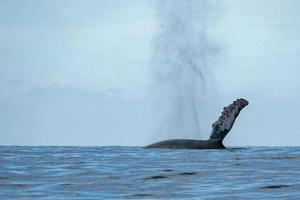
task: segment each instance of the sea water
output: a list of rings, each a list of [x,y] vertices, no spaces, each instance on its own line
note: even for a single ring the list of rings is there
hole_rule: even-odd
[[[260,198],[296,199],[300,199],[300,147],[260,147],[230,148],[222,150],[183,150],[147,149],[140,147],[114,147],[38,146],[34,147],[14,146],[0,146],[0,199],[127,199],[255,199]]]

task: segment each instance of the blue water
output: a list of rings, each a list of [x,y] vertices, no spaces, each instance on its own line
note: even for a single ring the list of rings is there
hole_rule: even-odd
[[[223,150],[172,150],[144,149],[139,147],[25,147],[4,146],[0,148],[0,199],[139,199],[253,199],[262,198],[295,199],[300,198],[300,147],[289,147],[273,148],[269,147],[241,148],[231,148]]]

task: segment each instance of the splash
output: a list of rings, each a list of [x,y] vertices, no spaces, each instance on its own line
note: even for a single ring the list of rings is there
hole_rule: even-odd
[[[201,131],[199,124],[203,116],[201,116],[201,107],[200,103],[204,98],[208,83],[210,79],[209,69],[211,58],[215,55],[217,50],[216,45],[209,40],[207,29],[210,24],[214,11],[214,5],[208,1],[194,0],[177,1],[171,0],[159,0],[156,8],[159,24],[159,30],[154,40],[153,68],[156,87],[161,101],[160,114],[163,118],[159,131],[159,135],[164,137],[171,138],[181,137],[188,138],[199,138]]]

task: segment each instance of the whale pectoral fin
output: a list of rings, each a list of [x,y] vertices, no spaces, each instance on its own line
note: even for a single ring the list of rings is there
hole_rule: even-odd
[[[212,132],[209,139],[215,140],[219,140],[223,141],[223,140],[226,136],[233,126],[233,125],[241,110],[249,104],[247,100],[243,99],[237,99],[237,100],[232,103],[232,104],[228,106],[223,108],[224,110],[221,115],[217,121],[213,123],[212,128]]]

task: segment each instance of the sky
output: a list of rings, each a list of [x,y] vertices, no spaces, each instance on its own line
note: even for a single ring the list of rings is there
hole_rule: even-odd
[[[125,1],[117,0],[85,1],[74,0],[32,1],[13,0],[0,2],[0,145],[145,145],[159,139],[158,114],[155,110],[156,100],[151,70],[153,50],[153,41],[159,29],[159,22],[156,14],[157,2],[149,0],[137,0]],[[296,0],[242,0],[238,1],[220,0],[215,8],[217,15],[208,27],[208,35],[218,46],[219,51],[211,71],[212,82],[209,94],[210,101],[203,105],[202,118],[207,119],[202,125],[201,139],[206,139],[210,132],[212,122],[217,119],[223,107],[237,98],[246,98],[251,103],[242,112],[235,125],[223,143],[228,146],[300,145],[300,133],[298,129],[300,105],[300,36],[300,3]]]

